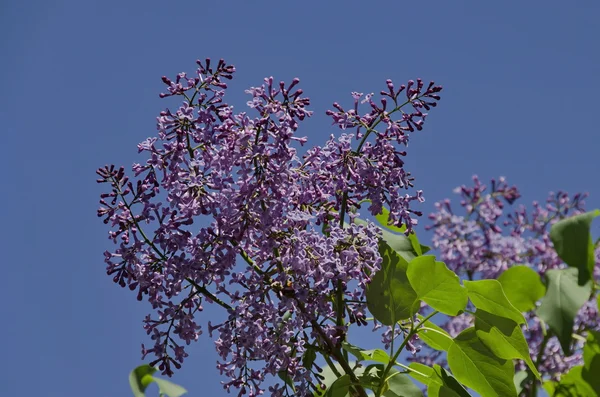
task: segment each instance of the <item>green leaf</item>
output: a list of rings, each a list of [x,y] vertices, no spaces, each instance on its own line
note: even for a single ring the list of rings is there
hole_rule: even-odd
[[[578,268],[568,268],[560,270],[550,270],[546,273],[547,283],[547,291],[537,311],[538,316],[547,323],[559,340],[565,355],[571,355],[571,346],[574,319],[582,305],[588,300],[591,290],[591,281],[582,286],[579,285],[577,280]]]
[[[411,381],[409,377],[392,368],[392,369],[388,375],[387,381],[387,385],[388,389],[383,395],[385,397],[423,397],[422,391]]]
[[[149,384],[155,380],[152,376],[157,370],[149,365],[145,364],[140,366],[139,366],[132,371],[129,376],[129,381],[131,389],[135,397],[145,397],[145,391]]]
[[[286,385],[289,386],[295,393],[295,386],[293,380],[286,370],[282,370],[278,372],[278,377],[285,382]]]
[[[436,350],[447,351],[453,342],[452,337],[443,329],[432,322],[428,320],[419,328],[418,333],[420,339],[424,342],[430,347]],[[424,317],[418,314],[418,318],[422,321]]]
[[[159,378],[154,378],[155,383],[159,386],[159,392],[170,397],[179,397],[188,392],[182,387],[171,382],[167,380]]]
[[[517,371],[514,377],[514,383],[517,391],[517,395],[520,395],[527,382],[529,378],[529,373],[526,371]]]
[[[523,360],[538,379],[540,379],[540,375],[529,354],[529,347],[520,327],[516,322],[509,318],[497,316],[491,313],[478,309],[475,314],[475,325],[476,335],[491,352],[499,358],[508,360],[513,359],[518,359]]]
[[[553,397],[597,397],[599,391],[594,389],[593,387],[582,378],[583,366],[575,366],[565,375],[561,377],[561,380],[555,386]]]
[[[447,354],[448,364],[454,375],[461,383],[471,388],[484,397],[516,397],[516,389],[513,381],[514,371],[513,361],[499,358],[492,353],[477,337],[475,329],[471,327],[460,333],[455,339]]]
[[[593,219],[600,215],[600,210],[596,210],[586,213],[577,215],[561,220],[553,225],[550,232],[550,237],[553,243],[558,256],[568,265],[579,269],[578,280],[578,284],[582,285],[588,282],[591,278],[595,264],[594,247],[590,231],[591,224]]]
[[[331,386],[327,391],[326,396],[329,397],[345,397],[350,396],[349,390],[352,383],[350,376],[346,374],[337,379]]]
[[[546,392],[547,392],[550,397],[553,397],[556,389],[557,384],[558,386],[558,381],[548,380],[542,383],[542,386]]]
[[[310,346],[307,346],[306,350],[302,358],[302,366],[307,369],[308,369],[312,368],[313,364],[317,357],[315,349]]]
[[[411,240],[406,235],[402,234],[398,234],[392,233],[384,229],[380,228],[381,234],[382,235],[381,239],[385,242],[404,259],[407,263],[417,256],[412,244]],[[359,218],[355,218],[354,223],[361,225],[367,225],[368,222]]]
[[[582,373],[582,377],[596,392],[600,394],[600,332],[594,331],[588,331],[587,341],[583,349],[583,355],[584,363]]]
[[[443,368],[436,364],[433,368],[422,364],[413,362],[409,366],[410,370],[409,375],[418,381],[428,386],[428,397],[470,397],[470,395],[462,385]]]
[[[471,397],[463,386],[442,367],[436,364],[433,369],[434,371],[436,381],[431,382],[428,387],[428,397]]]
[[[508,269],[501,274],[498,279],[509,301],[521,312],[526,312],[535,308],[536,302],[544,296],[546,289],[542,282],[538,273],[529,267],[522,265],[516,265]]]
[[[392,325],[400,320],[408,318],[415,314],[420,307],[416,292],[411,286],[406,274],[408,263],[402,258],[384,241],[380,241],[379,246],[379,251],[383,260],[381,268],[375,275],[367,287],[366,292],[367,306],[369,310],[378,321],[385,325]]]
[[[381,363],[387,364],[392,360],[386,351],[378,349],[365,350],[361,348],[346,342],[342,342],[342,348],[350,353],[356,357],[360,361],[375,361]]]
[[[391,357],[388,354],[388,353],[383,350],[379,349],[373,349],[371,350],[365,350],[361,351],[362,354],[364,359],[368,361],[375,361],[380,363],[387,364],[391,361]]]
[[[382,206],[382,213],[375,216],[376,220],[385,228],[391,231],[398,233],[402,233],[410,241],[412,248],[414,252],[417,256],[423,255],[423,251],[422,246],[419,241],[414,231],[407,236],[404,234],[406,231],[406,224],[399,227],[389,224],[389,215],[390,213],[388,209]]]
[[[499,281],[495,280],[480,280],[478,281],[464,281],[464,284],[468,291],[468,295],[476,308],[487,311],[487,312],[512,319],[518,324],[525,324],[526,321],[522,313],[512,305],[506,296]]]
[[[433,368],[423,364],[415,362],[411,362],[409,366],[410,370],[409,374],[412,378],[428,386],[432,381],[432,376],[434,376],[434,370]]]
[[[432,308],[445,314],[455,316],[464,310],[468,302],[467,293],[465,289],[460,283],[459,277],[453,272],[447,268],[443,262],[435,261],[435,257],[427,255],[414,258],[408,265],[407,276],[419,299],[429,304]]]
[[[387,229],[397,233],[403,233],[407,230],[405,224],[400,227],[394,225],[389,223],[389,218],[390,212],[387,208],[383,207],[382,208],[382,213],[379,213],[381,214],[375,216],[376,220],[384,227]]]
[[[149,365],[145,364],[137,367],[130,373],[129,380],[130,386],[135,397],[144,397],[146,389],[150,383],[155,382],[159,388],[159,392],[170,397],[179,397],[187,392],[184,388],[169,381],[161,378],[156,378],[152,376],[157,370]]]

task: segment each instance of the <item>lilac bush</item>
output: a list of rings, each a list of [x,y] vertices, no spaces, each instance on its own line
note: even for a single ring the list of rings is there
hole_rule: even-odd
[[[308,141],[297,134],[301,122],[312,115],[297,78],[288,84],[267,77],[262,85],[248,89],[248,110],[237,113],[225,101],[226,81],[231,79],[236,69],[222,60],[216,63],[200,60],[195,74],[179,73],[174,80],[162,77],[168,91],[159,96],[176,98],[176,109],[162,111],[157,119],[158,134],[137,145],[147,159],[132,166],[133,177],[112,164],[98,170],[99,182],[108,184],[108,192],[103,194],[98,214],[111,228],[109,236],[116,248],[105,253],[107,272],[117,284],[137,292],[137,300],[147,299],[154,311],[144,319],[144,328],[153,341],[150,346],[142,346],[143,357],[150,355],[163,374],[172,375],[188,355],[186,347],[207,329],[220,357],[217,367],[225,377],[224,388],[253,396],[265,393],[262,384],[266,377],[278,374],[294,383],[297,396],[312,393],[322,381],[320,368],[308,354],[317,352],[338,362],[352,381],[356,380],[341,348],[350,324],[366,325],[365,288],[383,261],[377,247],[381,230],[372,223],[358,224],[353,222],[362,203],[369,202],[367,210],[372,215],[380,214],[384,206],[388,208],[390,223],[410,233],[421,212],[413,207],[425,199],[402,161],[411,132],[422,130],[428,111],[438,103],[441,87],[418,80],[396,87],[390,79],[376,101],[374,94],[352,93],[353,102],[347,109],[336,103],[327,113],[343,133],[299,155],[297,149]],[[204,305],[218,305],[226,312],[225,320],[216,322],[201,316]],[[474,227],[468,222],[446,232],[463,234]],[[272,395],[283,395],[286,385],[277,384],[269,388]],[[451,249],[445,250],[441,233],[435,243],[448,256]],[[437,229],[441,231],[447,215],[440,215]]]
[[[472,186],[462,186],[454,190],[460,197],[460,211],[455,210],[448,199],[435,204],[437,211],[429,216],[433,224],[425,227],[433,230],[433,245],[440,253],[441,259],[460,276],[470,280],[484,278],[496,278],[507,269],[516,264],[525,264],[543,276],[548,270],[566,267],[554,249],[550,236],[550,228],[555,223],[570,216],[584,213],[584,201],[587,195],[579,193],[571,196],[564,192],[550,193],[545,203],[533,202],[531,209],[515,203],[521,196],[516,186],[509,186],[504,178],[492,180],[489,186],[482,183],[475,175]],[[582,363],[582,340],[587,331],[600,331],[600,318],[596,301],[597,292],[580,310],[575,320],[574,334],[581,336],[574,339],[575,354],[569,356],[565,355],[556,337],[546,338],[545,326],[533,312],[527,313],[528,327],[523,330],[530,348],[531,355],[537,358],[537,368],[546,379],[558,379],[573,367]],[[466,314],[448,319],[443,326],[453,337],[472,324],[474,319]],[[600,241],[595,241],[595,257],[596,263],[594,275],[596,282],[600,281]],[[430,363],[432,358],[427,349],[418,360]],[[439,353],[434,353],[438,361],[442,362]],[[526,367],[521,363],[521,370]]]

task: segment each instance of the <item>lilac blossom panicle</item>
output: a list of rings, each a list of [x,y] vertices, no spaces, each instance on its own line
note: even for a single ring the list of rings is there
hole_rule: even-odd
[[[461,277],[469,279],[496,279],[503,271],[516,264],[527,265],[542,275],[549,270],[566,267],[554,250],[550,237],[550,229],[553,224],[564,218],[585,212],[584,203],[587,193],[570,196],[564,192],[550,193],[544,205],[534,201],[531,209],[513,204],[521,195],[515,186],[509,187],[504,178],[492,180],[489,188],[474,175],[472,187],[462,186],[454,190],[461,196],[460,204],[462,211],[456,214],[448,199],[435,204],[437,211],[429,216],[433,223],[425,228],[433,230],[433,246],[440,252],[440,259]],[[575,354],[565,357],[556,338],[551,338],[545,346],[538,370],[545,376],[558,379],[572,367],[582,363],[581,342],[574,340]],[[580,334],[588,330],[600,331],[600,318],[594,295],[579,311],[575,321],[574,332]],[[523,329],[533,357],[537,357],[544,338],[540,321],[531,311],[528,316],[528,328]],[[443,326],[453,337],[472,324],[472,318],[468,316],[458,316],[448,320]],[[596,264],[594,278],[600,281],[600,245],[596,244]],[[520,369],[525,369],[525,364],[519,363]],[[421,355],[417,360],[429,359]]]
[[[143,356],[151,355],[163,374],[172,375],[188,355],[186,347],[203,333],[199,320],[203,307],[209,304],[221,306],[227,314],[223,321],[204,320],[220,357],[217,368],[225,377],[224,388],[252,396],[265,394],[261,385],[266,377],[284,372],[294,381],[297,395],[310,394],[321,381],[317,364],[303,366],[302,355],[310,348],[335,358],[350,323],[365,325],[365,288],[382,261],[377,249],[380,230],[373,223],[344,225],[344,216],[354,217],[361,201],[370,199],[369,214],[376,215],[384,205],[391,209],[390,220],[397,226],[406,225],[408,234],[422,212],[412,209],[412,203],[424,201],[421,190],[408,194],[414,180],[402,162],[410,133],[422,129],[427,113],[438,102],[441,87],[418,80],[396,88],[390,79],[377,103],[373,95],[352,94],[354,102],[348,111],[335,102],[335,110],[326,112],[343,133],[299,156],[296,147],[307,142],[296,134],[300,123],[312,114],[296,78],[289,85],[267,77],[262,85],[247,90],[249,111],[236,113],[224,100],[225,90],[236,69],[222,60],[217,63],[201,60],[193,77],[181,72],[174,80],[162,77],[168,91],[159,96],[177,98],[178,108],[161,112],[157,120],[158,135],[138,144],[139,151],[147,156],[145,162],[133,165],[134,181],[120,167],[107,166],[98,170],[99,182],[109,184],[110,192],[103,194],[98,214],[111,228],[109,237],[117,247],[104,255],[108,273],[117,284],[137,292],[138,300],[147,299],[155,312],[144,319],[144,327],[154,344],[142,347]],[[285,395],[285,385],[277,384],[268,388],[273,396]],[[333,297],[343,297],[341,317],[334,310]]]

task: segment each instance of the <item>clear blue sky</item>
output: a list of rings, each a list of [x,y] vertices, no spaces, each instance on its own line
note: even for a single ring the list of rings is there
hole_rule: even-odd
[[[430,2],[386,1],[132,1],[4,1],[0,2],[0,129],[2,136],[1,168],[3,173],[0,240],[2,251],[0,391],[3,396],[70,396],[103,397],[128,396],[127,373],[140,362],[140,343],[147,340],[140,323],[150,306],[135,301],[135,294],[117,287],[105,273],[102,252],[110,247],[105,226],[95,217],[100,189],[95,182],[95,169],[109,162],[129,166],[138,158],[135,144],[155,134],[155,116],[173,101],[159,99],[161,76],[193,71],[196,58],[225,58],[239,69],[228,98],[240,109],[245,105],[244,87],[260,84],[264,76],[274,75],[277,80],[300,77],[302,87],[311,98],[316,115],[302,130],[314,144],[321,144],[332,131],[324,112],[334,100],[350,103],[350,91],[379,92],[387,77],[399,81],[420,77],[445,85],[441,105],[432,112],[426,130],[411,139],[408,164],[427,200],[424,207],[427,213],[457,185],[468,183],[473,172],[485,179],[501,175],[521,187],[525,202],[545,198],[549,190],[589,191],[588,208],[600,206],[600,133],[598,127],[600,72],[600,3],[596,1],[444,1]],[[196,395],[224,396],[216,369],[214,349],[207,336],[190,348],[190,358],[174,379]]]

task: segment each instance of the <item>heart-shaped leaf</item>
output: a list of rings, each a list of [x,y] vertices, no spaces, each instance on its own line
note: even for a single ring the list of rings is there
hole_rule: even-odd
[[[507,360],[496,357],[477,337],[475,329],[471,327],[460,333],[454,340],[453,344],[448,351],[448,364],[455,377],[463,384],[471,388],[484,397],[517,397],[516,390],[513,380],[514,368],[512,360]]]
[[[499,316],[512,319],[519,324],[525,324],[526,322],[522,313],[512,305],[506,296],[499,281],[495,280],[479,280],[477,281],[464,281],[464,284],[468,291],[468,295],[476,308],[480,309]]]
[[[535,308],[536,302],[544,296],[546,289],[540,278],[539,274],[529,267],[522,265],[515,265],[503,272],[498,278],[498,280],[502,286],[504,292],[511,304],[517,308],[520,312],[526,312]]]
[[[427,255],[414,258],[408,265],[407,275],[412,287],[417,294],[417,298],[429,304],[434,309],[449,315],[456,315],[463,311],[468,303],[467,292],[461,284],[458,276],[453,272],[447,268],[443,262],[435,261],[435,257]]]
[[[453,342],[453,338],[443,329],[432,322],[428,320],[423,325],[419,327],[418,332],[419,338],[424,342],[430,347],[436,350],[447,351]],[[423,321],[423,316],[417,314],[419,320]]]
[[[406,274],[408,263],[401,257],[384,241],[380,240],[379,245],[379,251],[383,260],[381,265],[381,269],[377,272],[367,287],[366,292],[367,307],[376,319],[385,325],[392,325],[400,320],[408,318],[415,314],[419,307],[419,301],[416,293],[410,284]]]
[[[568,356],[571,355],[571,345],[574,319],[582,305],[588,300],[591,290],[591,280],[582,286],[578,284],[578,268],[567,268],[560,270],[550,270],[546,273],[547,283],[547,291],[537,311],[538,316],[545,321],[560,341],[564,354]]]
[[[502,359],[522,359],[539,380],[540,375],[529,354],[529,347],[520,327],[516,322],[509,318],[497,316],[482,310],[478,309],[475,314],[475,328],[477,337],[491,350],[493,354]]]

